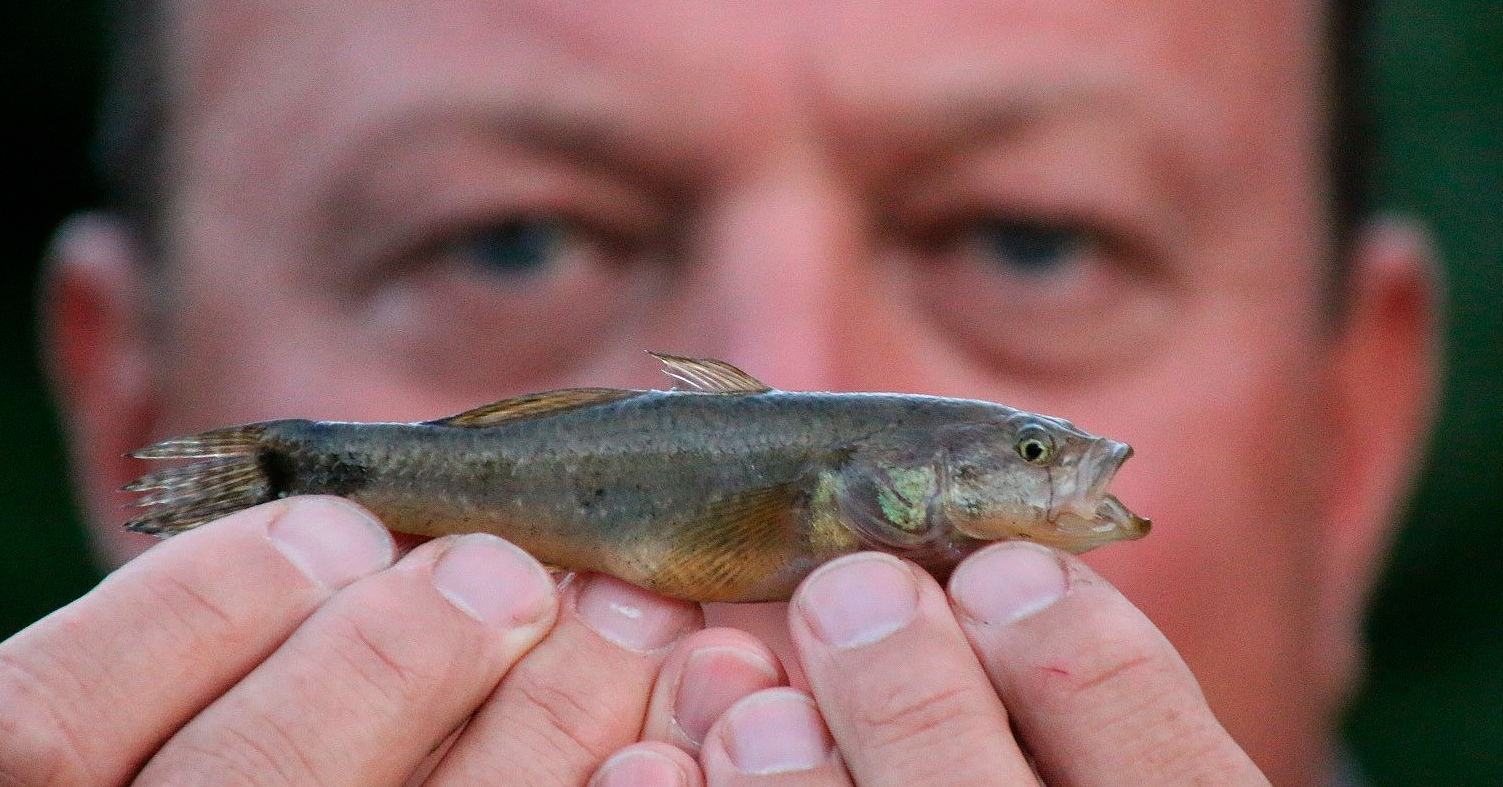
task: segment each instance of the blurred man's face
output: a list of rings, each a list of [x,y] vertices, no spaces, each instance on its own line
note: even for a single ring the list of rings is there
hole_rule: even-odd
[[[185,5],[173,36],[178,75],[167,227],[150,403],[133,440],[286,415],[368,420],[429,419],[518,392],[575,384],[665,386],[644,349],[726,358],[781,389],[905,391],[984,398],[1067,418],[1138,449],[1114,489],[1157,523],[1150,539],[1096,552],[1091,559],[1163,628],[1194,668],[1227,726],[1275,776],[1321,738],[1332,699],[1323,594],[1334,581],[1323,562],[1330,510],[1333,340],[1319,292],[1331,262],[1322,199],[1317,14],[1303,3],[1106,2],[810,3],[657,1],[630,5],[463,0]]]

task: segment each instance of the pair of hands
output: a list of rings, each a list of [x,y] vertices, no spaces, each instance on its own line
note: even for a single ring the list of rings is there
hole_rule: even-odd
[[[477,534],[429,541],[398,559],[390,535],[360,509],[337,498],[294,498],[251,509],[168,541],[112,574],[93,591],[0,645],[0,785],[227,784],[286,785],[504,784],[693,787],[704,785],[790,785],[1037,784],[1063,785],[1268,783],[1214,719],[1184,663],[1144,616],[1078,560],[1023,543],[989,547],[961,564],[945,593],[927,574],[891,557],[864,553],[834,561],[806,580],[789,608],[790,629],[810,692],[793,689],[770,648],[745,632],[705,627],[697,605],[662,599],[605,576],[589,576],[558,587],[535,561],[501,539]]]

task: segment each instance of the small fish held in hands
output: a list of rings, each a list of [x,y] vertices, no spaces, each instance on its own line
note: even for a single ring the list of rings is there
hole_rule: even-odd
[[[427,536],[486,531],[507,538],[552,567],[603,572],[670,596],[699,601],[786,600],[802,578],[824,561],[851,552],[874,548],[913,560],[942,578],[966,555],[992,540],[1025,539],[1077,552],[1147,534],[1150,525],[1104,489],[1131,451],[1128,445],[1084,433],[1065,421],[982,401],[903,394],[776,391],[725,362],[654,354],[687,389],[666,391],[601,388],[563,389],[508,399],[443,419],[420,423],[349,423],[288,419],[224,428],[159,443],[133,453],[140,458],[203,460],[145,475],[123,490],[147,493],[134,504],[149,509],[125,525],[132,530],[169,536],[249,506],[296,494],[339,494],[366,506],[394,531]]]

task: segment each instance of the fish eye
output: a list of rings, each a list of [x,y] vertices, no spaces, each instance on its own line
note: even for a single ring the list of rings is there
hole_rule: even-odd
[[[1052,438],[1046,433],[1040,432],[1033,432],[1020,437],[1016,445],[1016,451],[1024,460],[1032,464],[1039,465],[1045,464],[1052,459],[1054,452],[1054,446]]]

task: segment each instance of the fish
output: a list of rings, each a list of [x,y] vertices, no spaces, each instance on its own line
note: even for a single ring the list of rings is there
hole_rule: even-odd
[[[910,394],[777,391],[725,361],[652,353],[679,384],[669,390],[567,388],[509,398],[445,418],[417,423],[364,423],[283,419],[223,428],[157,443],[130,454],[149,460],[195,460],[144,475],[121,490],[144,494],[132,504],[146,509],[124,525],[129,530],[169,537],[255,504],[301,494],[337,494],[365,506],[393,531],[427,537],[482,531],[507,538],[553,569],[602,572],[664,595],[699,602],[787,601],[800,580],[825,561],[860,550],[878,550],[911,560],[943,580],[961,559],[987,543],[1017,538],[1076,552],[1148,534],[1151,525],[1105,489],[1132,449],[1127,444],[1088,434],[1065,420],[978,400]]]

